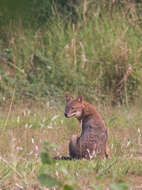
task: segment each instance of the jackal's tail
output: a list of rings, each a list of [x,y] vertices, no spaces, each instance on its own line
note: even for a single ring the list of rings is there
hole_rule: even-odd
[[[53,158],[56,160],[71,160],[74,159],[68,156],[57,156]]]

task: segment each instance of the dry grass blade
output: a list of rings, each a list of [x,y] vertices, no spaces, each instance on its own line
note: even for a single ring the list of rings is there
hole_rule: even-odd
[[[11,112],[14,99],[16,89],[14,88],[11,101],[9,109],[6,120],[5,120],[3,128],[3,132],[5,130],[8,122],[9,118]]]
[[[23,176],[17,171],[15,167],[6,160],[0,156],[0,160],[4,163],[18,175],[16,176],[20,176],[18,177],[23,178]]]

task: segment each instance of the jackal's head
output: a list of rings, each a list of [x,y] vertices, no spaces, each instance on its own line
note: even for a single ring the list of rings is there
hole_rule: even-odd
[[[66,101],[65,114],[64,112],[65,117],[75,117],[79,119],[81,116],[83,111],[82,107],[83,109],[82,102],[82,96],[77,97],[79,98],[74,99],[73,100],[70,96],[66,95]]]

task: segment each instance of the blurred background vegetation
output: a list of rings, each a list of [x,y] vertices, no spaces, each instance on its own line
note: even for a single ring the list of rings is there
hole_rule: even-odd
[[[15,93],[15,101],[38,100],[48,100],[52,99],[57,101],[63,99],[64,93],[68,92],[73,95],[82,94],[86,100],[104,102],[104,101],[114,105],[117,104],[129,104],[137,99],[141,98],[142,86],[142,0],[98,0],[67,0],[11,0],[0,0],[0,104],[6,104],[11,98],[14,91]]]

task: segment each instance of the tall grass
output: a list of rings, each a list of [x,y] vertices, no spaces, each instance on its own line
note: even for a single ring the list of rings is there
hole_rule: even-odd
[[[142,59],[142,40],[141,15],[137,13],[137,10],[135,6],[131,6],[127,8],[128,5],[123,8],[111,7],[100,7],[97,5],[91,6],[84,1],[83,9],[76,13],[79,16],[73,21],[71,16],[63,16],[55,8],[53,11],[53,16],[39,28],[35,30],[32,26],[26,27],[23,26],[21,21],[10,24],[6,27],[1,28],[1,52],[0,57],[1,61],[0,68],[0,86],[1,90],[0,101],[3,102],[7,98],[11,97],[14,88],[16,88],[17,97],[24,98],[28,97],[36,99],[43,97],[62,96],[63,93],[68,91],[72,94],[82,94],[86,99],[90,99],[95,101],[100,100],[100,101],[107,100],[112,103],[125,103],[127,104],[139,96],[142,86],[141,82],[142,76],[142,69],[141,65]]]

